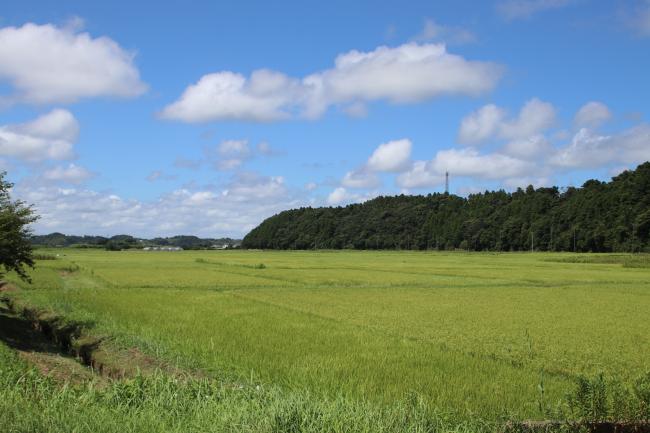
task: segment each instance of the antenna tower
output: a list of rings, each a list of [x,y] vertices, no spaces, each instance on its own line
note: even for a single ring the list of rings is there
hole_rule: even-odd
[[[449,173],[450,172],[446,171],[445,178],[445,194],[449,194]]]

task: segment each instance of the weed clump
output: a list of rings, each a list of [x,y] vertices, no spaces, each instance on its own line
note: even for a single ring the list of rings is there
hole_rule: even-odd
[[[592,377],[581,376],[577,379],[575,391],[567,397],[568,409],[567,417],[589,422],[650,421],[650,370],[630,383],[625,383],[616,378],[608,378],[602,373]]]

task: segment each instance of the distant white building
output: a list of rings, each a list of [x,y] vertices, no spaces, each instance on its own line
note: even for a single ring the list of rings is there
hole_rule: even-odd
[[[142,249],[145,251],[168,251],[170,252],[183,251],[183,248],[179,247],[169,246],[155,246],[151,247],[146,247]]]

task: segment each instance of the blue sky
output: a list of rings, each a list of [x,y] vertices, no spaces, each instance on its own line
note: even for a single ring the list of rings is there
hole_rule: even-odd
[[[33,204],[43,218],[33,228],[38,233],[167,235],[240,236],[277,211],[300,206],[344,205],[384,194],[423,194],[444,190],[444,171],[451,172],[451,192],[463,195],[487,189],[556,185],[581,185],[587,178],[607,179],[650,158],[650,0],[497,0],[491,1],[407,2],[228,2],[10,2],[0,10],[0,168],[6,170],[18,196]]]

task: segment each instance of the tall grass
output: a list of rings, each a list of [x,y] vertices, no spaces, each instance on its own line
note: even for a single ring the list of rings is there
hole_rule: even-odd
[[[392,432],[491,432],[496,425],[474,420],[459,420],[432,408],[417,396],[385,406],[380,406],[343,397],[324,399],[316,397],[307,391],[291,391],[269,386],[262,387],[249,384],[236,386],[207,379],[175,378],[162,374],[146,377],[138,376],[133,379],[97,386],[91,383],[85,386],[62,386],[23,364],[0,344],[0,410],[3,433],[24,432],[55,433],[84,432],[103,433],[146,432],[249,432],[261,433],[320,432],[324,433],[349,432],[387,433]]]

